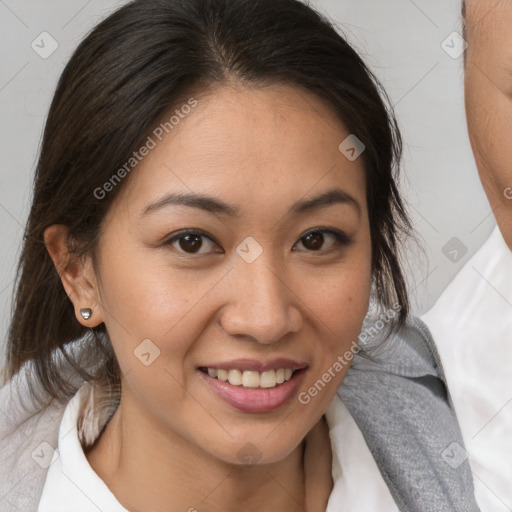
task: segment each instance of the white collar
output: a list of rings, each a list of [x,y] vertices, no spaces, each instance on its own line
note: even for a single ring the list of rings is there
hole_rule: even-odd
[[[371,510],[378,510],[382,512],[399,512],[397,508],[358,427],[338,395],[336,394],[326,414],[333,454],[332,463],[332,475],[334,487],[330,496],[326,512],[339,512]],[[75,512],[89,512],[101,510],[111,512],[128,512],[117,500],[115,496],[88,463],[78,438],[77,425],[82,400],[91,387],[85,383],[70,401],[66,407],[59,430],[58,451],[60,455],[50,466],[39,506],[38,512],[68,512],[71,503]]]

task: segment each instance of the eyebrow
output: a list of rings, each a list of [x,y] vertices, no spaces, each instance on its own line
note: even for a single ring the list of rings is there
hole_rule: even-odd
[[[193,193],[170,193],[148,204],[142,211],[140,218],[151,212],[173,205],[185,206],[197,208],[213,214],[222,214],[239,219],[241,212],[240,207],[228,204],[215,197]],[[334,205],[335,204],[340,204],[352,206],[357,212],[360,217],[363,210],[359,202],[350,194],[338,188],[332,189],[318,196],[308,199],[296,202],[291,208],[291,213],[298,215]]]

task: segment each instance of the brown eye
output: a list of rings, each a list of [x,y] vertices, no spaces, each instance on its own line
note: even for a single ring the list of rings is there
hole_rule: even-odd
[[[307,249],[317,251],[315,250],[320,250],[324,242],[324,238],[323,233],[319,232],[312,232],[306,236],[302,239],[304,245]]]
[[[346,246],[351,243],[351,239],[342,232],[335,231],[330,229],[316,229],[318,230],[311,231],[305,235],[299,240],[308,252],[324,252],[328,251],[336,246]],[[327,247],[324,246],[327,240]],[[329,238],[331,242],[329,245]]]
[[[193,253],[198,252],[202,245],[202,237],[199,235],[186,235],[179,238],[179,246],[183,251]]]
[[[200,255],[212,252],[224,252],[221,250],[213,251],[213,248],[217,245],[208,235],[195,231],[184,231],[186,232],[177,233],[162,244],[165,246],[170,246],[174,248],[179,252],[191,255]]]

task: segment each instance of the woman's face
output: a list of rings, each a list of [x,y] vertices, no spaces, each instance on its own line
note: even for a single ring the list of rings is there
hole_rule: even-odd
[[[292,452],[327,409],[350,366],[343,356],[356,340],[368,307],[371,278],[371,249],[365,178],[362,157],[350,162],[337,147],[350,135],[321,99],[290,86],[275,86],[256,90],[233,86],[220,88],[196,97],[197,105],[159,142],[132,172],[105,219],[98,248],[96,322],[104,320],[122,371],[123,413],[158,435],[183,442],[228,463],[279,461]]]

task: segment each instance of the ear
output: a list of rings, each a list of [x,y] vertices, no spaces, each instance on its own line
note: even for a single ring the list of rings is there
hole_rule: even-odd
[[[104,321],[98,289],[97,280],[90,256],[84,256],[80,258],[70,253],[69,248],[69,228],[64,225],[56,224],[47,228],[44,232],[44,241],[46,248],[52,259],[68,296],[74,305],[75,315],[79,323],[87,327],[95,327]],[[89,319],[84,319],[79,311],[83,308],[92,308],[92,313]]]

